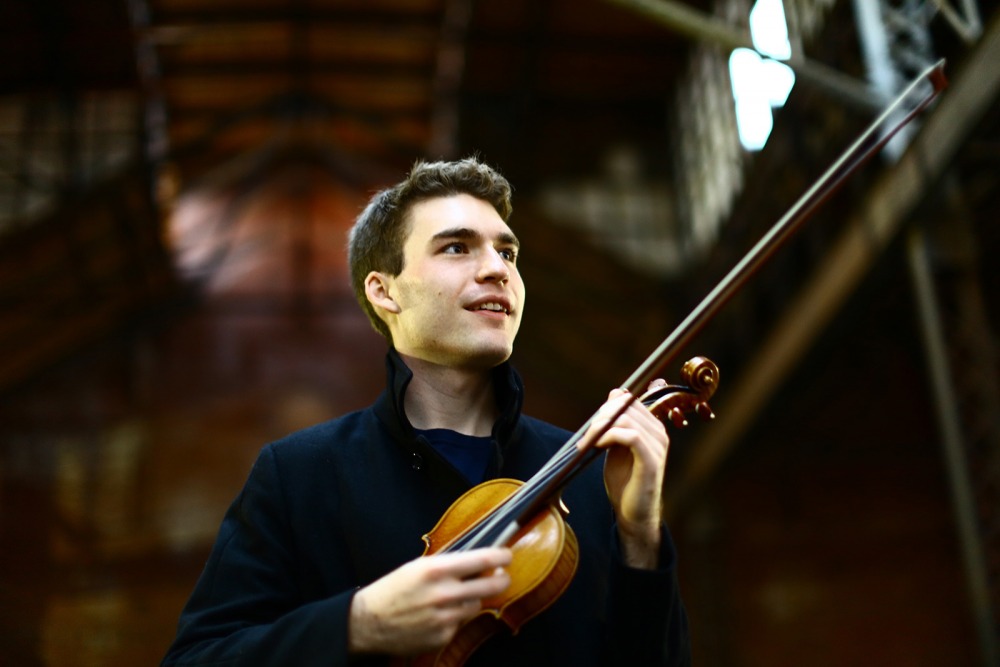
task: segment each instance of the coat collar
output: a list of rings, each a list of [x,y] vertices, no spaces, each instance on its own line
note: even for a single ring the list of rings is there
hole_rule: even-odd
[[[390,348],[386,356],[387,387],[374,405],[375,412],[381,422],[387,427],[395,442],[400,445],[411,458],[415,469],[427,469],[428,473],[450,483],[456,483],[456,476],[466,488],[469,483],[431,448],[424,438],[417,436],[403,409],[403,398],[413,375],[395,349]],[[495,476],[502,466],[504,455],[516,439],[521,427],[519,420],[523,401],[523,385],[519,375],[508,361],[493,369],[494,390],[498,406],[499,416],[492,429],[492,438],[494,446],[494,458],[487,477]]]

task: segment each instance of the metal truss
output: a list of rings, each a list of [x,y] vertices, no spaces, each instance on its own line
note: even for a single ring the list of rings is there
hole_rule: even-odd
[[[1000,515],[995,508],[1000,507],[1000,396],[997,374],[997,352],[986,312],[974,256],[974,231],[968,224],[956,186],[951,188],[949,214],[937,217],[947,220],[948,229],[929,234],[917,229],[910,233],[908,248],[912,282],[920,318],[926,358],[936,406],[944,460],[952,496],[952,503],[984,666],[1000,665],[996,611],[1000,606]],[[915,73],[937,60],[929,26],[943,3],[928,3],[921,0],[855,0],[854,4],[861,44],[872,85],[887,93],[894,92]],[[917,127],[909,127],[887,146],[885,158],[897,161],[912,140]],[[977,30],[978,18],[969,12],[961,28],[970,35]],[[949,24],[958,27],[954,13]]]

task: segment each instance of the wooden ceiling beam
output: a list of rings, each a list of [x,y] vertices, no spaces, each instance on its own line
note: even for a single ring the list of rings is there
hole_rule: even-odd
[[[289,65],[296,63],[293,57],[250,56],[234,54],[232,62],[218,62],[181,63],[165,60],[163,80],[168,81],[191,77],[201,79],[221,79],[269,77],[279,75],[289,75]],[[415,80],[426,81],[432,76],[432,67],[422,63],[390,63],[326,61],[312,59],[301,63],[296,75],[307,78],[318,77],[348,77],[352,79],[393,80]]]
[[[441,14],[439,9],[407,10],[401,8],[390,11],[380,10],[365,10],[311,5],[298,12],[293,12],[287,5],[268,8],[211,7],[195,10],[173,11],[153,8],[151,34],[166,40],[175,40],[189,34],[197,34],[202,31],[236,30],[271,24],[278,26],[301,20],[314,27],[353,27],[378,31],[402,29],[419,31],[428,30],[436,32],[440,26]]]

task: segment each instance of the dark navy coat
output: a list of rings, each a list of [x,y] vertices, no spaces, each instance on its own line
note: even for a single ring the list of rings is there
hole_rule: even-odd
[[[180,618],[178,634],[162,665],[334,666],[385,663],[379,658],[352,659],[347,653],[348,612],[355,591],[424,552],[421,536],[429,532],[454,500],[471,484],[414,432],[402,410],[402,398],[412,374],[392,350],[387,358],[388,388],[371,407],[298,432],[263,448],[245,485],[226,514],[209,560]],[[468,665],[685,665],[691,663],[687,620],[677,587],[674,546],[665,527],[660,570],[644,572],[626,567],[621,561],[613,515],[604,490],[600,464],[592,464],[562,493],[580,548],[578,570],[567,591],[551,607],[526,624],[517,636],[498,635],[479,648]],[[529,478],[568,438],[570,433],[520,413],[522,389],[518,375],[505,363],[494,374],[501,415],[493,430],[494,455],[488,477]]]

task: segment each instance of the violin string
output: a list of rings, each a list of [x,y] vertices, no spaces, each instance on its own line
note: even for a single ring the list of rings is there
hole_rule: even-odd
[[[537,495],[553,477],[560,470],[572,460],[576,448],[575,439],[572,438],[562,445],[551,459],[508,498],[483,522],[475,525],[463,535],[456,539],[445,551],[466,551],[491,543],[501,534],[504,529],[517,519],[526,507],[536,499]]]
[[[467,533],[456,540],[453,546],[454,550],[468,550],[493,543],[545,493],[551,491],[553,498],[560,489],[550,489],[551,483],[561,476],[568,477],[566,470],[572,463],[585,461],[588,456],[580,452],[593,449],[593,444],[630,405],[631,400],[621,405],[596,432],[591,433],[590,428],[596,417],[596,413],[568,439],[542,467],[482,523],[474,525]],[[589,435],[590,439],[582,451],[578,443]]]
[[[482,522],[474,525],[450,545],[444,551],[464,551],[491,544],[537,500],[541,494],[549,490],[550,483],[560,475],[575,461],[581,462],[580,468],[589,461],[588,456],[580,453],[579,443],[589,434],[592,441],[586,444],[585,449],[593,449],[593,444],[630,405],[631,401],[620,406],[616,414],[612,415],[596,433],[588,434],[597,416],[597,412],[591,416],[556,452],[546,463]]]
[[[523,512],[524,508],[534,501],[538,492],[553,475],[558,462],[566,462],[570,459],[566,445],[563,445],[554,457],[548,461],[546,465],[521,486],[483,522],[475,526],[455,542],[455,550],[467,550],[490,544]]]

